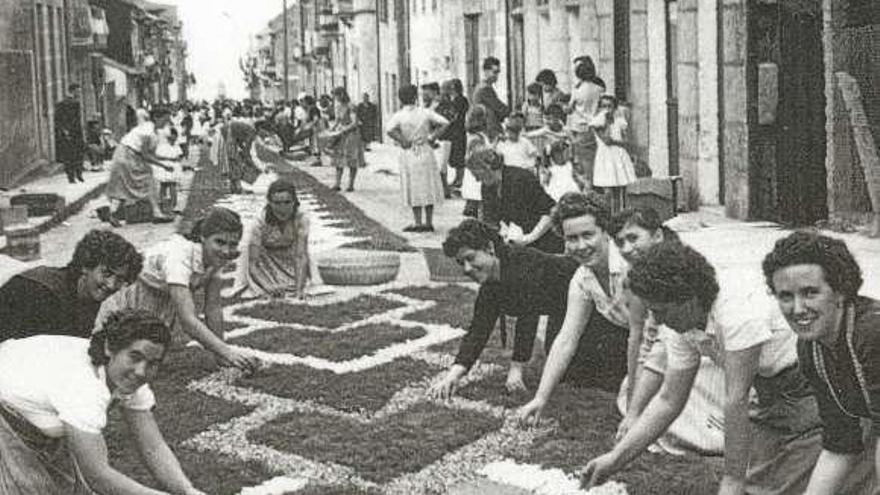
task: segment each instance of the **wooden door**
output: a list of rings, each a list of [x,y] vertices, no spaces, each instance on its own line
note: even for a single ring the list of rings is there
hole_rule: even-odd
[[[810,224],[827,217],[827,197],[825,159],[826,155],[824,76],[822,33],[823,23],[820,0],[809,2],[792,2],[809,5],[789,8],[788,2],[781,2],[782,10],[780,17],[780,71],[779,92],[780,98],[778,110],[780,131],[777,152],[780,214],[783,220],[799,225]]]
[[[762,80],[758,70],[758,115],[751,131],[754,148],[752,170],[756,178],[753,210],[757,218],[779,221],[791,225],[810,225],[827,217],[825,106],[821,0],[783,0],[774,5],[770,4],[759,7],[768,10],[752,31],[761,42],[756,47],[754,64],[776,64],[778,100],[774,119],[769,119],[761,111],[761,94],[766,94],[766,89],[760,86],[772,85],[773,81]]]

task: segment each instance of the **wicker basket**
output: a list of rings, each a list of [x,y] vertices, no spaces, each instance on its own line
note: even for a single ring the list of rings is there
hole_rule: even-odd
[[[317,265],[322,281],[326,284],[333,285],[373,285],[385,283],[393,280],[397,277],[400,267],[400,257],[398,253],[392,252],[366,251],[343,252],[339,251],[328,255],[318,260]]]

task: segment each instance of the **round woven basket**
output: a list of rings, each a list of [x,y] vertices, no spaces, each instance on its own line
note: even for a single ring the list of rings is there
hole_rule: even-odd
[[[328,255],[317,260],[317,267],[323,282],[330,285],[374,285],[389,282],[396,278],[400,268],[400,257],[398,253],[392,252],[367,251],[343,252],[339,251]]]

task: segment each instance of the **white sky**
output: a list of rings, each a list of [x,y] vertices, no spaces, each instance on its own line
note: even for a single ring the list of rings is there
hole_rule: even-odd
[[[183,32],[188,45],[188,70],[195,75],[197,85],[189,90],[189,99],[212,99],[216,97],[221,83],[225,86],[227,96],[238,99],[246,96],[245,86],[238,65],[238,60],[248,49],[250,36],[265,28],[269,20],[283,11],[283,0],[157,0],[157,3],[176,5],[183,25]]]

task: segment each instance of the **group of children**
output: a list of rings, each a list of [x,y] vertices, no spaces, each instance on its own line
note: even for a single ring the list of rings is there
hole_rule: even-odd
[[[567,114],[560,104],[554,103],[544,106],[542,102],[542,89],[540,84],[534,83],[528,86],[528,100],[523,103],[521,111],[511,114],[504,122],[505,133],[495,144],[495,149],[503,156],[506,165],[532,170],[536,173],[548,194],[557,201],[564,193],[591,190],[607,191],[608,200],[615,212],[624,208],[625,187],[636,180],[633,162],[627,149],[628,124],[624,109],[613,95],[605,94],[600,97],[595,115],[590,122],[590,130],[595,135],[597,148],[594,163],[577,163],[578,159],[572,152],[572,136],[565,124]],[[485,131],[485,120],[475,108],[469,116],[468,124],[469,143],[478,140],[488,142]],[[479,187],[463,187],[463,196],[466,200],[479,201]],[[472,176],[464,181],[473,186]],[[586,174],[584,170],[592,170],[592,174]]]

